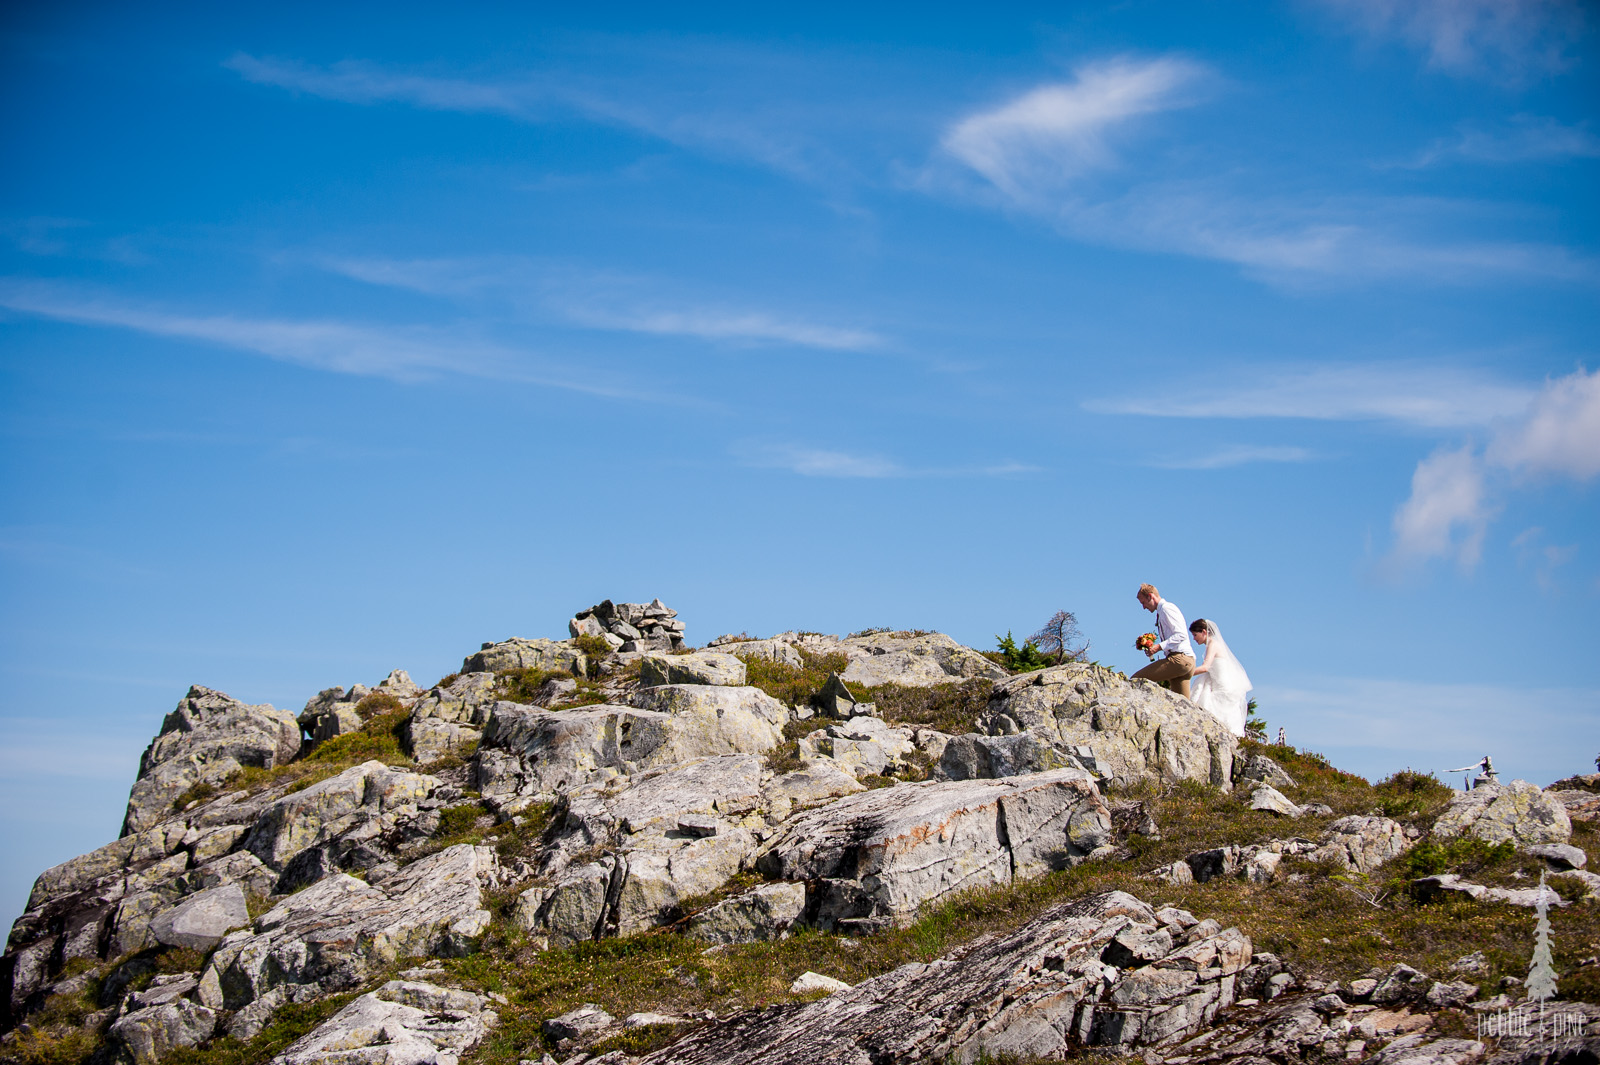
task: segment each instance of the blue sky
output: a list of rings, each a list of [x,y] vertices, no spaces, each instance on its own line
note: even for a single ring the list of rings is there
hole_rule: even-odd
[[[1595,16],[1576,5],[1488,0],[1305,0],[1278,4],[1103,4],[993,7],[613,8],[599,15],[517,7],[11,5],[3,24],[6,166],[0,169],[0,650],[2,908],[15,914],[38,870],[114,838],[140,752],[191,682],[296,710],[321,687],[373,682],[397,666],[429,683],[487,639],[563,635],[566,617],[602,598],[667,601],[699,644],[725,631],[934,627],[981,648],[1073,609],[1103,662],[1134,669],[1140,581],[1219,625],[1251,674],[1268,723],[1359,773],[1453,768],[1491,752],[1506,773],[1542,782],[1594,768],[1600,457],[1600,130]]]

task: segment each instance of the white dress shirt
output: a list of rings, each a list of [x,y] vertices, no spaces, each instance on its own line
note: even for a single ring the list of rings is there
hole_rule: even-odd
[[[1159,639],[1158,648],[1168,654],[1184,654],[1194,657],[1195,653],[1189,640],[1186,622],[1179,608],[1170,602],[1163,599],[1158,602],[1156,613],[1157,631]]]

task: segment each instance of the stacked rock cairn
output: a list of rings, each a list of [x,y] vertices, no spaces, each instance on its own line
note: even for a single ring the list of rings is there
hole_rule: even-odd
[[[577,614],[569,623],[569,632],[573,638],[585,635],[602,637],[616,652],[676,651],[684,647],[685,624],[677,619],[677,611],[667,608],[658,597],[648,604],[602,602]]]

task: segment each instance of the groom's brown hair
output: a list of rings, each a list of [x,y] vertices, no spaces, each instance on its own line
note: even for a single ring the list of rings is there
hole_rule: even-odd
[[[1148,583],[1144,583],[1139,586],[1138,595],[1146,595],[1155,598],[1159,598],[1159,593],[1157,589],[1154,585]]]

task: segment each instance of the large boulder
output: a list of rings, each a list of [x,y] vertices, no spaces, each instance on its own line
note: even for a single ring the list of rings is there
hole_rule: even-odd
[[[485,996],[422,981],[391,980],[372,992],[360,996],[274,1058],[271,1065],[326,1065],[331,1062],[346,1062],[352,1065],[454,1065],[498,1023],[498,1015]]]
[[[703,651],[685,655],[647,655],[641,660],[640,683],[646,687],[670,684],[688,684],[744,686],[746,682],[746,666],[740,659],[732,654],[710,651]]]
[[[528,669],[570,672],[579,675],[587,674],[588,656],[567,641],[540,639],[511,638],[497,643],[485,643],[479,651],[467,656],[463,662],[461,673],[514,671]]]
[[[480,741],[482,731],[496,703],[496,678],[493,672],[480,671],[461,674],[448,684],[436,687],[415,702],[403,729],[402,742],[409,753],[420,763],[432,762],[446,755],[472,746]]]
[[[1484,784],[1455,796],[1430,831],[1434,838],[1446,840],[1466,835],[1490,843],[1511,843],[1519,847],[1541,844],[1559,844],[1568,842],[1571,835],[1571,823],[1564,803],[1524,780],[1514,780],[1508,785]]]
[[[355,987],[400,957],[465,954],[489,925],[490,914],[483,906],[483,889],[498,886],[498,867],[493,849],[460,844],[410,864],[374,886],[343,873],[330,875],[287,897],[256,920],[253,929],[229,935],[209,957],[199,985],[200,1000],[212,1009],[238,1010],[278,987],[289,989],[313,984],[321,993]]]
[[[378,761],[367,761],[302,790],[281,796],[261,811],[245,839],[244,847],[270,868],[282,871],[302,852],[335,839],[347,837],[353,829],[371,825],[365,836],[380,835],[402,817],[419,813],[418,804],[441,785],[436,777],[394,769]]]
[[[1125,953],[1115,967],[1103,960],[1114,941],[1132,931],[1153,939],[1162,928],[1151,908],[1129,894],[1111,891],[1057,905],[1010,934],[981,938],[928,964],[914,962],[811,1003],[749,1012],[706,1028],[642,1059],[650,1065],[805,1065],[902,1061],[1055,1060],[1075,1054],[1083,1045],[1130,1048],[1187,1037],[1209,1023],[1234,1001],[1238,979],[1252,960],[1251,940],[1233,928],[1186,938],[1170,952],[1151,961]]]
[[[520,797],[541,796],[548,798],[583,783],[702,758],[728,754],[763,754],[780,744],[788,712],[785,706],[756,688],[696,685],[670,685],[641,690],[635,698],[638,707],[603,705],[556,712],[506,703],[497,704],[484,733],[476,760],[476,778],[483,797],[502,805]]]
[[[184,999],[178,999],[129,1012],[114,1022],[108,1030],[109,1042],[119,1060],[136,1065],[153,1065],[175,1049],[197,1045],[211,1038],[215,1030],[217,1018],[214,1010]]]
[[[699,759],[642,773],[621,794],[583,792],[569,799],[565,821],[581,854],[601,842],[608,850],[599,860],[569,869],[554,885],[529,888],[518,900],[514,923],[559,944],[649,929],[673,919],[680,902],[715,891],[742,868],[755,850],[756,840],[744,822],[753,816],[761,801],[762,761],[751,755],[729,755]],[[568,846],[568,840],[557,840],[557,849]]]
[[[787,641],[776,639],[763,639],[759,640],[744,640],[718,645],[716,649],[746,660],[764,659],[797,669],[803,668],[804,661],[796,647]]]
[[[716,944],[731,944],[784,939],[804,915],[807,895],[805,885],[793,883],[768,883],[728,898],[701,912],[690,923],[686,933],[692,937]]]
[[[247,705],[223,693],[195,685],[164,720],[161,731],[142,755],[138,776],[132,787],[122,830],[124,836],[146,829],[172,816],[174,800],[197,783],[220,785],[226,778],[244,767],[272,768],[295,759],[301,747],[301,728],[294,714],[268,705]]]
[[[909,686],[929,686],[976,678],[999,680],[1008,676],[1005,670],[979,653],[940,633],[880,632],[849,636],[835,646],[849,656],[851,662],[842,675],[845,681],[870,686],[892,683]]]
[[[205,953],[218,945],[227,933],[250,923],[245,892],[236,881],[218,887],[199,892],[186,898],[182,903],[153,920],[150,926],[151,935],[162,944]]]
[[[1332,822],[1326,830],[1323,845],[1311,854],[1311,859],[1330,861],[1346,870],[1365,874],[1374,871],[1377,867],[1407,850],[1411,844],[1401,824],[1389,818],[1372,815],[1350,815]]]
[[[1131,681],[1100,666],[1070,663],[1014,677],[996,685],[982,730],[994,735],[1030,732],[1063,751],[1079,744],[1092,749],[1100,772],[1119,781],[1190,779],[1230,788],[1238,740],[1219,720],[1185,699],[1148,681]]]
[[[944,746],[935,772],[940,778],[954,780],[1009,777],[1063,768],[1089,769],[1071,752],[1058,750],[1050,743],[1031,733],[1003,736],[991,736],[973,733],[952,737]]]
[[[865,928],[909,920],[921,905],[969,888],[998,885],[1074,864],[1111,841],[1111,816],[1091,777],[1080,769],[1063,770],[998,780],[930,781],[868,791],[793,816],[759,854],[755,865],[770,878],[812,882],[808,919],[825,927]]]

